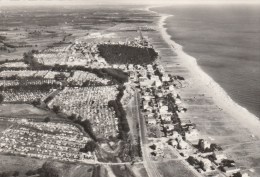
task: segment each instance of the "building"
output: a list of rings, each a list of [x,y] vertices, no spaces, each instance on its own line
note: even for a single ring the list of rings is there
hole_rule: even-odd
[[[182,140],[181,139],[178,143],[178,148],[181,149],[188,149],[189,146],[188,143]]]
[[[223,159],[227,159],[226,155],[224,154],[222,153],[224,152],[219,151],[215,151],[213,154],[213,156],[216,160],[217,163],[220,163]]]
[[[150,125],[156,125],[156,123],[157,123],[155,118],[147,118],[147,123]]]
[[[249,173],[243,173],[241,177],[251,177],[247,174]]]
[[[170,77],[168,75],[164,75],[163,77],[162,75],[162,81],[165,82],[169,82],[170,81]]]
[[[199,136],[199,133],[197,129],[192,129],[190,130],[186,132],[185,131],[185,136],[186,140],[191,141],[198,140]]]
[[[201,162],[203,165],[203,170],[207,172],[211,170],[211,165],[212,165],[210,160],[209,159],[201,158]]]
[[[234,167],[224,167],[224,169],[223,169],[225,173],[229,174],[233,174],[239,172],[240,170],[240,168]]]
[[[211,145],[208,141],[201,139],[200,138],[198,145],[201,150],[205,151],[206,149],[210,149],[210,145]]]

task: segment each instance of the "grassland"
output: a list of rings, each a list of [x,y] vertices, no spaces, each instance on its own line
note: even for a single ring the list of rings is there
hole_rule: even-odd
[[[170,161],[168,162],[160,162],[162,163],[158,164],[158,168],[162,175],[162,176],[167,177],[195,177],[195,175],[187,168],[180,162],[182,161]]]

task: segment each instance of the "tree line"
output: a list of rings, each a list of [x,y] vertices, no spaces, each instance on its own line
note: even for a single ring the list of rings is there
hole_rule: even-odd
[[[118,137],[120,139],[125,140],[127,139],[127,135],[130,130],[128,122],[127,123],[126,113],[121,102],[121,99],[123,96],[125,88],[126,87],[122,86],[118,88],[119,92],[116,98],[116,100],[110,100],[108,103],[108,107],[110,107],[114,109],[116,116],[117,117],[119,122],[118,123],[119,134]]]

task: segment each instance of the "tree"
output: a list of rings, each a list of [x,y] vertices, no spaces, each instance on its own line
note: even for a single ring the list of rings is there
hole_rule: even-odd
[[[69,119],[73,121],[75,121],[77,119],[77,115],[75,114],[70,114],[72,115],[68,116],[68,120]]]
[[[44,117],[44,122],[46,123],[50,122],[51,118],[50,120],[50,117],[46,117],[45,119]]]
[[[54,105],[53,108],[53,110],[57,115],[60,111],[60,106],[58,106]]]
[[[97,147],[97,144],[93,141],[88,141],[85,146],[83,150],[83,152],[94,152]]]
[[[4,97],[1,93],[0,96],[0,104],[4,101]]]
[[[58,81],[65,80],[66,79],[66,75],[63,73],[58,73],[60,74],[56,74],[54,77],[54,79]]]
[[[53,162],[48,162],[48,161],[43,164],[40,174],[40,177],[58,177],[62,176],[62,171],[60,167],[57,163],[52,161]]]
[[[32,170],[28,170],[25,174],[28,176],[31,176],[36,174],[36,172]]]
[[[41,102],[40,98],[37,99],[32,102],[32,104],[35,106],[42,104],[41,103]]]
[[[13,174],[13,176],[16,176],[14,177],[19,176],[19,172],[17,171],[16,170]]]

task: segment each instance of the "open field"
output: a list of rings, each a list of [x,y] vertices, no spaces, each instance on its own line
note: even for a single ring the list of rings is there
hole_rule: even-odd
[[[19,174],[24,174],[29,170],[35,170],[41,167],[45,160],[36,159],[25,157],[16,156],[4,155],[0,154],[0,160],[1,158],[0,165],[0,172],[9,171],[18,171],[21,173]]]
[[[49,116],[50,117],[55,117],[57,116],[53,113],[45,110],[40,109],[28,104],[1,104],[0,107],[0,116],[7,117],[16,117],[27,118],[25,117],[31,118],[35,118],[40,117],[40,118]]]
[[[148,177],[146,172],[144,166],[140,164],[135,164],[137,165],[113,165],[111,166],[112,170],[116,177],[140,177],[138,176],[143,177]]]
[[[157,165],[159,170],[163,177],[195,177],[195,175],[189,170],[191,169],[186,169],[188,168],[184,166],[181,161],[169,161],[167,162],[162,162]]]

